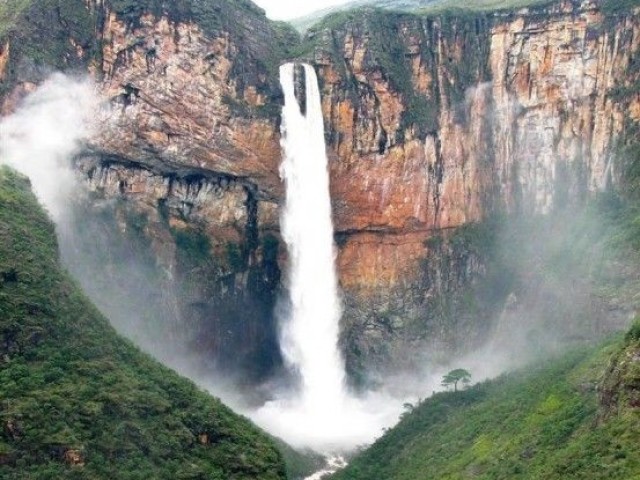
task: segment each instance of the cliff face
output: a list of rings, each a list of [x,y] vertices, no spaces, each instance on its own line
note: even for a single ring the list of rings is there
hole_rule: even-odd
[[[189,351],[207,359],[203,368],[213,366],[228,372],[243,371],[244,381],[259,379],[279,362],[274,312],[280,278],[277,204],[284,194],[277,170],[280,162],[278,88],[274,70],[282,53],[275,38],[280,35],[261,13],[230,4],[221,6],[227,16],[214,28],[170,13],[145,13],[133,23],[114,12],[107,12],[102,32],[102,61],[97,81],[102,95],[112,106],[100,120],[100,134],[93,139],[78,167],[87,177],[90,191],[102,199],[120,199],[113,211],[124,231],[131,219],[143,215],[144,225],[138,234],[150,244],[158,265],[171,274],[161,286],[163,303],[173,306],[168,323],[177,344],[184,344]]]
[[[143,16],[137,29],[131,27],[111,12],[106,21],[103,34],[103,53],[101,93],[120,108],[113,109],[99,138],[95,139],[95,150],[165,171],[178,172],[183,175],[195,172],[214,172],[240,179],[251,185],[262,198],[273,203],[283,193],[277,173],[280,153],[278,128],[268,109],[272,108],[273,80],[254,63],[259,52],[252,52],[226,32],[212,39],[195,23],[174,23],[165,17]],[[266,23],[257,27],[268,28]]]
[[[313,30],[303,43],[320,76],[329,150],[339,272],[345,303],[343,342],[351,372],[403,367],[427,351],[464,349],[479,344],[510,292],[508,286],[482,291],[490,272],[487,251],[472,229],[459,229],[501,213],[530,215],[550,212],[558,205],[577,203],[618,176],[612,154],[619,140],[634,136],[640,119],[639,73],[640,21],[632,11],[605,15],[596,2],[564,2],[548,8],[500,14],[418,16],[371,11],[359,12]],[[148,240],[156,264],[169,273],[167,303],[175,306],[180,325],[196,323],[197,345],[232,363],[267,361],[277,365],[273,311],[286,258],[278,234],[278,208],[284,197],[279,175],[279,92],[276,68],[297,40],[246,2],[217,2],[211,7],[183,0],[170,10],[151,0],[130,8],[120,0],[90,6],[99,47],[93,56],[90,42],[78,50],[78,62],[94,74],[101,94],[112,105],[78,165],[97,201],[108,200],[121,231],[133,231]],[[4,94],[5,110],[10,110],[20,92],[29,89],[30,78],[13,76],[12,92]],[[12,42],[0,48],[0,77],[11,69]],[[194,249],[201,254],[201,265],[192,264]]]
[[[551,212],[556,206],[580,202],[588,193],[604,189],[616,174],[613,153],[618,141],[638,124],[634,108],[640,97],[630,86],[638,81],[640,23],[634,14],[605,16],[593,2],[563,2],[552,8],[508,14],[457,18],[444,16],[422,19],[411,16],[367,12],[335,29],[311,32],[317,39],[313,56],[323,82],[323,103],[329,131],[328,137],[333,156],[331,171],[336,227],[340,241],[339,270],[347,301],[346,330],[351,338],[368,338],[356,352],[386,352],[394,360],[422,335],[435,348],[443,339],[450,349],[475,343],[484,314],[465,320],[466,312],[460,309],[445,327],[433,299],[459,293],[485,275],[482,259],[473,253],[430,248],[428,239],[441,232],[483,220],[499,211],[527,215]]]

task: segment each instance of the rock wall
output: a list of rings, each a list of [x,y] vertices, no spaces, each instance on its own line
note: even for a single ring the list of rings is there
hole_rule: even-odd
[[[262,13],[236,12],[232,5],[227,12],[230,20],[213,31],[187,18],[179,21],[169,15],[144,14],[133,24],[112,11],[107,14],[102,33],[103,46],[99,88],[109,107],[100,119],[100,133],[91,142],[78,165],[88,178],[90,190],[103,199],[121,199],[124,210],[146,216],[145,228],[140,232],[149,242],[159,264],[170,273],[172,280],[163,295],[174,298],[177,336],[175,342],[227,374],[236,374],[243,384],[262,380],[280,364],[275,308],[279,290],[281,253],[277,208],[284,191],[277,172],[280,162],[278,88],[269,59],[281,55],[272,39],[277,34]]]
[[[361,340],[351,361],[363,354],[365,364],[382,357],[381,365],[405,361],[403,352],[412,351],[416,359],[440,349],[466,349],[480,341],[497,310],[477,313],[472,321],[463,319],[469,313],[457,308],[448,325],[442,325],[442,313],[432,299],[465,294],[466,287],[486,276],[482,258],[449,249],[444,254],[428,246],[434,234],[482,221],[497,213],[529,215],[550,213],[556,207],[581,202],[588,193],[604,189],[615,176],[614,149],[621,138],[632,131],[627,112],[638,102],[638,91],[627,87],[637,84],[639,72],[640,23],[636,14],[605,16],[594,2],[561,2],[552,8],[524,10],[517,13],[458,17],[445,15],[429,18],[364,10],[338,27],[311,31],[315,46],[310,54],[320,73],[332,160],[332,188],[337,234],[340,241],[339,269],[347,303],[345,330],[347,337]],[[446,282],[427,281],[428,272],[434,269]]]
[[[192,176],[181,178],[174,175],[163,175],[130,165],[104,163],[104,158],[86,156],[77,160],[77,168],[87,179],[89,202],[83,196],[74,210],[75,217],[69,226],[61,227],[63,255],[69,268],[116,326],[148,350],[175,367],[206,378],[214,371],[237,376],[239,384],[247,385],[261,380],[280,364],[274,310],[280,283],[278,235],[272,214],[261,209],[251,187],[226,176]]]

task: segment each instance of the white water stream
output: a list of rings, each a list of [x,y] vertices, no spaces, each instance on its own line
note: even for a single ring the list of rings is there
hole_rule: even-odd
[[[289,267],[287,281],[290,305],[286,318],[281,319],[281,349],[288,365],[300,378],[300,390],[283,392],[274,400],[250,415],[258,424],[296,447],[309,447],[338,459],[335,455],[371,441],[380,434],[383,427],[394,423],[400,409],[395,402],[358,399],[350,396],[345,387],[345,369],[338,345],[341,310],[336,271],[328,169],[320,95],[316,74],[312,66],[304,65],[306,112],[302,111],[296,96],[296,68],[292,63],[280,67],[280,79],[285,99],[282,115],[282,137],[283,161],[280,172],[286,184],[286,202],[282,217],[282,232],[289,254]],[[327,473],[338,467],[334,465],[327,468]]]
[[[286,184],[286,202],[282,218],[282,234],[287,246],[290,263],[288,285],[291,308],[290,317],[284,320],[281,338],[281,349],[288,364],[299,372],[302,382],[301,403],[311,411],[324,411],[340,407],[344,399],[344,363],[338,349],[339,324],[341,309],[334,263],[335,255],[329,186],[328,163],[325,147],[323,118],[316,74],[312,66],[304,65],[306,84],[306,116],[302,113],[294,91],[294,64],[285,64],[280,69],[281,83],[285,98],[282,120],[282,144],[284,160],[279,171]]]

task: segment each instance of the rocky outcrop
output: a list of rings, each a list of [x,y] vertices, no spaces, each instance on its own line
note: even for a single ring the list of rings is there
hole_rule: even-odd
[[[91,141],[86,155],[78,161],[79,169],[87,175],[90,190],[103,199],[120,199],[116,212],[122,230],[131,219],[143,215],[146,222],[139,236],[148,239],[158,265],[170,274],[170,281],[162,283],[165,304],[171,306],[173,320],[166,318],[176,344],[182,344],[191,354],[205,359],[202,369],[213,367],[228,373],[238,373],[243,384],[260,380],[280,363],[274,310],[280,285],[278,203],[284,194],[278,173],[280,158],[277,78],[272,70],[277,67],[282,53],[276,38],[279,34],[258,9],[243,10],[243,5],[226,4],[213,26],[195,17],[146,12],[133,22],[113,11],[107,11],[102,32],[103,46],[98,88],[110,105],[100,120],[99,134]]]
[[[157,174],[143,168],[116,163],[106,164],[102,156],[84,157],[77,161],[78,170],[86,176],[90,201],[76,206],[70,232],[63,230],[62,250],[68,266],[99,306],[119,329],[135,339],[144,347],[175,367],[206,378],[214,370],[230,375],[237,375],[242,385],[258,382],[280,364],[274,313],[280,287],[279,244],[276,213],[269,202],[259,202],[252,187],[228,176],[196,175],[185,177]]]
[[[104,121],[100,136],[92,142],[96,151],[163,171],[177,172],[183,175],[201,172],[216,172],[251,182],[261,197],[273,201],[281,196],[282,190],[277,173],[280,155],[278,128],[273,118],[265,116],[269,92],[272,87],[267,81],[267,73],[240,63],[243,56],[240,48],[228,33],[212,39],[195,23],[174,23],[165,17],[142,16],[139,27],[132,29],[114,14],[110,14],[105,25],[101,92],[116,106]],[[237,70],[243,70],[242,76],[238,76]]]
[[[626,337],[625,345],[612,358],[600,385],[599,396],[602,418],[625,415],[629,412],[638,412],[640,408],[640,324],[636,318],[636,323]]]

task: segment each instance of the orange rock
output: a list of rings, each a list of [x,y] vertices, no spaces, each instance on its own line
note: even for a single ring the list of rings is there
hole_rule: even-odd
[[[0,44],[0,81],[4,81],[6,77],[6,69],[8,65],[10,57],[10,42],[8,41],[4,44]]]
[[[373,297],[417,272],[425,253],[421,243],[429,230],[452,228],[482,219],[497,208],[544,213],[552,207],[556,190],[556,166],[582,164],[587,176],[584,188],[594,191],[604,185],[610,149],[622,129],[626,106],[608,99],[608,89],[624,76],[633,52],[640,50],[640,22],[632,17],[619,20],[618,31],[625,29],[639,34],[624,37],[601,30],[602,15],[589,3],[581,9],[566,1],[543,20],[522,10],[515,18],[496,19],[487,35],[491,81],[470,86],[462,100],[451,97],[452,87],[460,81],[451,66],[471,60],[462,36],[437,32],[435,45],[429,45],[412,20],[399,26],[414,90],[427,98],[437,98],[440,106],[437,134],[416,138],[416,131],[406,127],[401,139],[398,135],[408,100],[385,81],[385,73],[366,59],[371,40],[352,26],[345,29],[342,52],[350,75],[367,87],[358,88],[358,105],[342,90],[347,82],[326,56],[319,72],[323,80],[323,113],[331,134],[330,157],[331,186],[336,230],[347,235],[338,255],[342,286],[350,291],[368,291]],[[629,116],[640,118],[640,100],[630,101]],[[412,238],[412,242],[397,244],[397,239]],[[434,20],[433,28],[437,30],[442,20]]]
[[[85,464],[84,456],[81,450],[73,449],[67,449],[64,454],[64,461],[69,465],[79,467],[83,467]]]
[[[234,105],[242,103],[257,107],[265,103],[264,95],[258,93],[255,85],[246,85],[241,90],[230,73],[239,51],[229,35],[224,33],[215,38],[208,38],[197,25],[190,23],[172,23],[166,17],[156,18],[148,14],[137,29],[132,30],[112,14],[107,19],[104,32],[102,96],[121,102],[122,107],[112,109],[100,120],[99,133],[91,142],[93,148],[132,162],[155,165],[164,164],[167,171],[176,168],[212,171],[249,179],[268,197],[273,199],[282,197],[282,186],[278,173],[280,158],[279,132],[274,121],[260,118],[243,118],[233,111]]]

